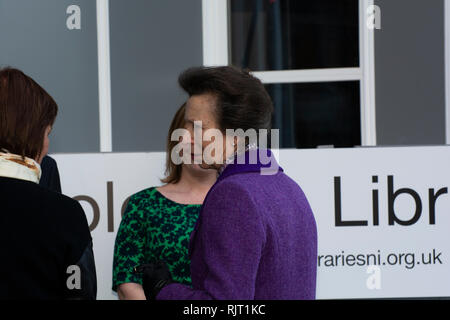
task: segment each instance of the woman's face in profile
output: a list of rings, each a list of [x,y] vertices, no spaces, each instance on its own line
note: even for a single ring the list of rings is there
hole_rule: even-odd
[[[50,141],[49,139],[49,135],[52,129],[53,128],[49,125],[46,129],[44,134],[43,145],[42,150],[39,157],[36,161],[40,164],[42,163],[43,158],[47,155],[49,148]]]
[[[216,100],[214,96],[210,94],[203,94],[199,95],[194,95],[189,98],[186,105],[185,118],[186,128],[189,132],[191,137],[191,152],[193,159],[201,160],[200,167],[204,169],[218,169],[229,155],[233,153],[234,149],[230,144],[225,135],[221,133],[223,145],[215,144],[211,152],[211,159],[208,159],[209,164],[205,162],[205,157],[209,157],[209,153],[204,151],[207,146],[214,142],[214,140],[205,139],[204,142],[202,138],[205,133],[208,129],[219,129],[218,123],[215,117],[215,106]],[[201,150],[201,154],[195,154],[194,126],[194,121],[201,121],[202,126],[201,137],[197,137],[198,143],[197,149]],[[216,162],[217,158],[222,159],[222,161]],[[196,134],[201,135],[198,131]]]

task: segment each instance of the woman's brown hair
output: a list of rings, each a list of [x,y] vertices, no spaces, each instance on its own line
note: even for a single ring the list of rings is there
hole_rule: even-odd
[[[17,154],[26,157],[37,159],[42,151],[45,131],[48,126],[52,126],[55,120],[58,110],[57,104],[51,96],[38,84],[32,79],[19,70],[11,68],[0,69],[0,149],[5,149],[11,153]]]
[[[171,138],[172,134],[175,130],[180,128],[184,128],[185,122],[184,118],[185,114],[186,103],[184,103],[178,110],[175,115],[171,123],[168,134],[167,138],[166,151],[166,163],[165,178],[161,179],[161,182],[166,183],[177,183],[181,178],[182,164],[178,165],[174,164],[171,159],[171,152],[174,147],[180,142],[178,141],[172,141]]]

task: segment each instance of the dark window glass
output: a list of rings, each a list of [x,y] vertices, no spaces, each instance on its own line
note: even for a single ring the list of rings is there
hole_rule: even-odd
[[[256,71],[294,69],[359,67],[359,9],[358,0],[315,0],[311,1],[291,0],[230,0],[231,50],[231,64]]]
[[[360,110],[360,85],[358,80],[349,82],[312,83],[280,84],[267,84],[266,88],[273,100],[275,112],[273,116],[272,127],[280,130],[280,148],[314,148],[318,146],[351,147],[361,145]]]

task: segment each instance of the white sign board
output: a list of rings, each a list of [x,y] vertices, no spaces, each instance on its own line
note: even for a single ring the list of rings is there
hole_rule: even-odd
[[[450,184],[450,146],[436,147],[363,148],[345,149],[281,150],[276,153],[284,171],[302,187],[312,207],[317,223],[319,240],[317,290],[317,299],[391,297],[419,297],[450,296],[450,196],[447,191]],[[129,195],[151,186],[161,185],[159,178],[163,178],[165,153],[62,154],[51,155],[57,160],[61,176],[63,193],[72,197],[77,197],[85,210],[89,223],[98,222],[92,233],[97,270],[99,299],[116,299],[117,295],[112,292],[112,261],[115,236],[120,223],[122,206]],[[98,212],[93,208],[98,204]]]

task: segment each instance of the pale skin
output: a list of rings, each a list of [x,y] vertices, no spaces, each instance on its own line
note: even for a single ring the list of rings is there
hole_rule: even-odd
[[[194,121],[202,121],[202,130],[215,129],[221,130],[215,116],[216,112],[215,111],[216,98],[212,94],[206,93],[207,94],[194,95],[190,97],[186,104],[185,119],[186,125],[186,129],[189,130],[192,139],[191,146],[194,151]],[[238,143],[236,136],[229,136],[222,134],[223,145],[222,150],[222,157],[223,161],[235,153]],[[223,165],[223,163],[218,163],[208,164],[203,161],[199,166],[206,169],[212,169],[219,170]],[[201,148],[202,152],[210,144],[215,141],[202,141],[202,145]],[[215,156],[214,152],[211,156]]]
[[[49,124],[45,130],[43,142],[43,146],[39,156],[35,159],[38,164],[41,164],[43,159],[48,152],[49,148],[49,143],[50,143],[49,139],[49,135],[52,129],[52,128]]]

